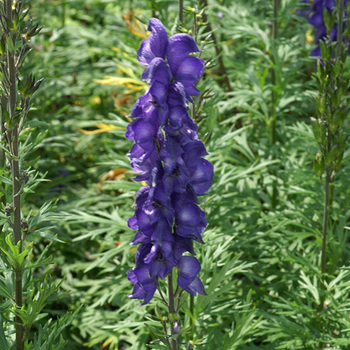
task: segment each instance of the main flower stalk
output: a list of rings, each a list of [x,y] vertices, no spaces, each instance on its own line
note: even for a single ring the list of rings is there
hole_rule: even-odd
[[[163,280],[177,267],[177,284],[184,290],[193,295],[206,294],[202,283],[197,275],[201,269],[200,262],[194,257],[193,240],[203,244],[201,235],[207,224],[205,214],[200,208],[198,197],[204,195],[211,185],[213,176],[213,166],[203,158],[207,154],[204,144],[198,139],[197,126],[189,115],[188,102],[192,102],[191,96],[197,96],[201,93],[195,86],[204,71],[204,61],[190,54],[200,51],[192,37],[186,34],[177,34],[168,39],[166,30],[158,19],[152,18],[149,23],[148,29],[151,33],[150,37],[143,41],[138,52],[139,62],[146,67],[141,79],[148,81],[149,87],[144,96],[140,97],[133,108],[130,116],[133,120],[128,126],[126,137],[135,142],[128,154],[132,168],[137,174],[134,180],[148,183],[139,189],[135,202],[135,215],[129,219],[128,226],[137,231],[132,245],[138,245],[135,268],[128,272],[128,279],[134,284],[133,293],[128,297],[143,300],[143,304],[149,303],[157,289],[159,277]]]

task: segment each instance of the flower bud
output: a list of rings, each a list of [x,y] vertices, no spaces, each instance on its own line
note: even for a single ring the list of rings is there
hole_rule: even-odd
[[[4,209],[6,216],[11,216],[11,214],[12,214],[14,210],[13,205],[8,203],[8,205],[7,203]]]
[[[26,170],[22,170],[24,171],[21,171],[19,178],[19,181],[21,185],[23,185],[27,184],[27,183],[29,179],[29,175],[27,171]]]
[[[28,231],[29,227],[29,226],[28,222],[24,219],[22,217],[21,222],[21,227],[24,232]]]

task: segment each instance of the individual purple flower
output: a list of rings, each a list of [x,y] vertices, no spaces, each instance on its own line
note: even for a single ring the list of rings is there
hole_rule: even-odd
[[[201,294],[206,295],[203,285],[201,281],[197,276],[201,268],[200,264],[197,259],[191,256],[182,256],[179,261],[178,266],[179,270],[178,279],[177,279],[179,286],[191,294],[196,295],[197,292]]]
[[[150,277],[149,267],[145,264],[140,267],[129,271],[127,275],[130,282],[134,283],[133,293],[129,295],[130,298],[135,299],[142,299],[144,300],[143,304],[147,304],[153,297],[157,287],[157,282],[156,277]]]
[[[200,51],[192,37],[186,34],[177,34],[168,39],[165,28],[159,20],[152,18],[149,23],[150,37],[143,41],[137,53],[139,61],[145,68],[142,79],[148,82],[149,87],[144,96],[140,97],[133,107],[130,117],[133,119],[127,128],[126,137],[135,142],[128,155],[132,169],[137,173],[136,181],[144,181],[147,185],[140,188],[135,199],[135,213],[128,223],[130,228],[137,231],[134,239],[131,244],[138,245],[135,269],[128,271],[128,279],[135,285],[130,298],[142,299],[145,305],[153,298],[159,278],[164,279],[176,266],[178,269],[178,283],[181,288],[194,295],[198,293],[205,294],[204,287],[198,276],[200,265],[197,259],[186,254],[194,254],[193,241],[204,243],[201,236],[207,224],[205,212],[199,208],[198,196],[205,195],[212,183],[213,171],[212,164],[203,158],[207,153],[203,144],[198,138],[196,123],[190,118],[188,105],[192,96],[198,96],[200,92],[195,85],[204,72],[204,61],[192,55]]]

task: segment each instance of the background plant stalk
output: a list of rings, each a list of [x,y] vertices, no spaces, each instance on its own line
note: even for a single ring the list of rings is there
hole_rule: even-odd
[[[277,119],[276,110],[276,95],[274,91],[272,89],[271,94],[271,116],[270,133],[272,145],[276,143],[276,117]],[[280,5],[280,0],[273,0],[273,14],[272,33],[273,45],[278,36],[278,13]],[[272,67],[271,70],[271,82],[273,88],[276,84],[276,75],[274,67]],[[274,64],[274,60],[273,55],[271,55],[271,59]]]
[[[324,194],[324,209],[323,218],[322,239],[322,243],[321,264],[321,272],[323,276],[323,280],[324,278],[325,269],[326,263],[326,248],[327,230],[329,213],[330,201],[330,193],[331,175],[329,171],[327,171],[326,176],[324,188],[325,193]]]
[[[179,0],[179,22],[182,23],[183,23],[183,0]]]
[[[13,198],[14,211],[13,230],[15,244],[20,243],[20,254],[22,249],[21,215],[21,204],[20,185],[19,181],[20,175],[18,155],[18,122],[16,122],[12,130],[10,130],[9,135],[11,151],[11,168],[12,176]],[[10,52],[8,47],[7,54],[10,85],[9,94],[9,113],[11,121],[16,117],[15,114],[17,96],[16,83],[16,71],[14,54]],[[15,275],[15,302],[18,309],[22,308],[22,271],[16,268]],[[16,350],[23,350],[24,346],[23,341],[23,327],[20,317],[16,316],[15,320],[16,324]],[[13,16],[12,10],[13,0],[6,0],[6,15],[8,20],[12,22]],[[10,33],[12,41],[15,47],[15,39],[12,33]]]
[[[272,145],[275,145],[277,140],[276,129],[276,123],[277,115],[276,108],[277,103],[276,94],[273,89],[276,85],[276,75],[274,67],[271,67],[271,83],[272,87],[271,94],[271,111],[270,132],[270,136]],[[273,13],[272,36],[272,45],[274,45],[278,36],[278,13],[280,5],[280,0],[273,0]],[[273,183],[271,202],[272,208],[275,208],[277,204],[278,193],[276,180],[274,180]],[[272,53],[271,56],[271,60],[274,64],[274,58]],[[271,174],[276,178],[276,173],[274,172]]]

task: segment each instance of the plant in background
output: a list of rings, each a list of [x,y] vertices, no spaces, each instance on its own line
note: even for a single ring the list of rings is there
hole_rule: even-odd
[[[325,41],[326,38],[328,38],[332,41],[337,41],[338,37],[338,33],[343,32],[344,27],[338,27],[337,23],[333,22],[331,26],[329,25],[332,20],[332,13],[336,6],[337,0],[315,0],[310,4],[310,0],[304,0],[303,3],[312,7],[302,11],[298,11],[300,15],[307,18],[309,23],[315,28],[315,33],[314,35],[317,46],[310,54],[312,56],[321,56],[320,41]],[[347,19],[347,12],[343,10],[343,17]],[[343,0],[343,6],[347,6],[348,0]]]
[[[321,59],[318,63],[317,72],[316,76],[317,80],[318,96],[316,104],[317,112],[316,117],[313,121],[313,129],[315,137],[319,146],[319,150],[314,165],[315,170],[321,179],[324,175],[324,206],[322,236],[321,269],[323,281],[322,287],[325,288],[326,264],[327,230],[333,225],[329,220],[331,212],[333,197],[333,185],[338,171],[339,171],[345,150],[346,138],[344,127],[344,123],[348,115],[348,109],[344,100],[344,96],[348,89],[349,79],[345,79],[344,72],[344,66],[349,50],[349,21],[346,21],[346,28],[344,37],[343,35],[343,23],[345,9],[343,0],[337,0],[337,10],[330,15],[325,17],[325,25],[327,32],[327,38],[320,42]],[[336,42],[333,41],[332,33],[336,25],[339,35]],[[323,292],[319,308],[323,309],[326,296]]]
[[[137,232],[132,244],[141,244],[136,251],[136,267],[128,272],[128,279],[135,284],[130,298],[143,299],[143,304],[149,303],[158,289],[164,303],[168,308],[171,325],[170,337],[163,322],[166,335],[166,343],[170,349],[178,349],[180,322],[178,314],[182,289],[193,295],[206,293],[198,274],[201,269],[199,261],[193,256],[193,240],[203,244],[201,235],[207,224],[204,211],[199,208],[198,196],[204,195],[211,185],[213,176],[213,166],[203,158],[207,153],[204,144],[198,139],[197,126],[189,115],[188,102],[192,102],[192,96],[197,96],[201,93],[194,85],[202,75],[204,68],[204,61],[190,54],[200,52],[193,38],[187,34],[177,34],[168,39],[166,30],[159,20],[152,18],[147,29],[152,32],[151,36],[142,42],[138,55],[139,62],[146,67],[141,79],[148,81],[149,87],[145,94],[136,103],[131,114],[133,121],[129,124],[126,137],[135,142],[131,150],[128,154],[132,168],[137,174],[135,181],[146,182],[147,186],[140,187],[135,202],[135,214],[129,221],[129,226]],[[164,298],[159,279],[163,280],[167,277],[168,283],[168,299]],[[173,270],[176,266],[178,273],[175,293],[173,286]]]
[[[346,160],[346,120],[348,113],[345,96],[349,85],[348,73],[345,68],[345,62],[348,54],[349,30],[349,23],[344,21],[344,2],[340,0],[332,13],[325,16],[325,24],[327,28],[327,37],[320,41],[320,57],[315,77],[318,94],[316,101],[316,113],[308,133],[314,140],[314,145],[319,149],[314,162],[314,170],[324,185],[323,200],[323,215],[318,204],[314,210],[304,211],[309,217],[306,223],[310,232],[303,239],[304,229],[296,233],[293,244],[298,245],[298,249],[288,248],[288,253],[291,259],[298,267],[294,279],[287,292],[270,302],[275,310],[264,332],[268,341],[284,348],[320,349],[324,348],[341,349],[348,349],[350,344],[348,333],[349,326],[348,301],[349,279],[348,256],[345,247],[349,239],[346,224],[349,219],[348,200],[344,199],[344,181],[346,184],[348,168],[341,169],[343,165],[348,166],[348,157]],[[339,36],[335,43],[330,36],[334,23],[337,23]],[[317,203],[322,201],[322,196],[317,194]],[[319,183],[314,183],[313,192],[317,187]],[[293,221],[298,222],[293,212]]]
[[[31,106],[31,97],[39,87],[43,79],[37,80],[32,74],[24,76],[22,64],[31,49],[29,40],[43,29],[33,24],[33,19],[27,19],[28,10],[21,1],[4,0],[0,5],[1,40],[0,38],[1,90],[0,102],[1,106],[1,150],[5,156],[1,163],[1,197],[2,211],[0,215],[0,223],[2,230],[0,241],[0,265],[2,275],[0,279],[1,315],[0,339],[1,349],[15,348],[21,350],[27,347],[38,349],[61,349],[65,345],[59,334],[72,318],[68,315],[55,322],[51,319],[42,325],[35,324],[36,320],[45,317],[43,310],[47,303],[57,299],[59,285],[51,281],[46,267],[50,260],[46,255],[49,245],[36,257],[33,250],[34,237],[45,237],[58,240],[47,232],[51,219],[50,212],[54,207],[53,203],[44,204],[36,213],[24,213],[24,203],[27,195],[33,192],[40,182],[46,181],[32,168],[39,159],[30,159],[30,155],[38,148],[46,133],[38,133],[35,128],[36,123],[27,123],[26,119]],[[30,332],[33,327],[38,327],[35,335]]]

